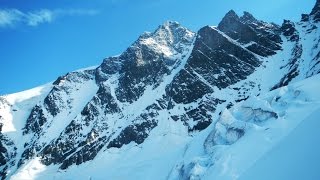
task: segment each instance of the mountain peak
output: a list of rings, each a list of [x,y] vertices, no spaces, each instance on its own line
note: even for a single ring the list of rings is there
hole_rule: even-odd
[[[240,17],[242,21],[249,22],[254,22],[258,20],[250,13],[246,11],[244,11],[243,16]]]
[[[312,10],[311,15],[312,15],[319,11],[320,9],[320,0],[317,0],[315,5]]]
[[[190,45],[192,40],[194,36],[194,33],[186,28],[180,25],[178,22],[174,21],[166,21],[166,22],[158,27],[154,32],[150,33],[148,32],[141,35],[138,41],[138,46],[141,45],[146,45],[150,48],[156,52],[160,53],[168,57],[172,55],[177,53],[181,53],[184,49],[180,47],[181,44]]]
[[[172,28],[176,28],[181,26],[179,22],[175,21],[169,21],[171,20],[164,22],[162,26],[161,24],[162,27]]]
[[[153,32],[152,33],[148,32],[145,32],[139,37],[144,39],[149,38],[170,38],[170,36],[177,36],[180,34],[178,33],[182,31],[185,32],[181,34],[189,33],[193,33],[191,31],[184,27],[179,23],[175,21],[167,21],[160,25],[159,25],[157,29]]]
[[[313,19],[318,22],[319,20],[320,22],[320,0],[317,0],[316,3],[311,12],[310,15],[313,16]]]
[[[238,23],[240,19],[238,15],[232,10],[230,10],[222,19],[218,26],[218,29],[229,29],[234,27],[234,25]]]
[[[239,17],[234,10],[231,10],[227,13],[226,14],[223,19],[228,18],[233,18],[238,19]]]

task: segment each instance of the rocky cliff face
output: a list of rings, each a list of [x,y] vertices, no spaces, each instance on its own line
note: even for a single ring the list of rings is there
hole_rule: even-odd
[[[124,52],[119,56],[106,58],[99,67],[72,72],[60,77],[50,85],[49,90],[34,98],[21,102],[14,100],[9,96],[3,96],[0,100],[0,168],[2,180],[13,174],[32,160],[38,158],[41,163],[47,166],[55,165],[60,169],[65,170],[74,165],[79,165],[96,158],[98,154],[115,148],[119,149],[128,144],[143,144],[153,132],[161,131],[160,127],[164,124],[174,124],[181,129],[185,129],[181,135],[191,137],[205,129],[212,123],[219,123],[225,126],[226,132],[223,136],[218,135],[219,129],[211,135],[211,146],[219,144],[232,144],[244,135],[246,129],[230,125],[222,119],[228,111],[224,111],[219,119],[219,113],[225,108],[230,108],[235,104],[248,98],[287,85],[292,82],[312,76],[320,72],[318,41],[320,41],[318,29],[319,1],[311,13],[303,16],[301,22],[295,23],[286,20],[281,26],[255,19],[250,13],[246,12],[240,17],[233,11],[228,12],[217,27],[205,26],[195,33],[183,27],[178,22],[167,22],[159,27],[152,33],[147,32],[142,35]],[[25,123],[11,135],[7,130],[2,130],[3,123],[14,124],[15,119]],[[273,118],[277,118],[277,114],[257,109],[251,109],[251,114],[264,113]],[[14,136],[23,137],[15,140]]]

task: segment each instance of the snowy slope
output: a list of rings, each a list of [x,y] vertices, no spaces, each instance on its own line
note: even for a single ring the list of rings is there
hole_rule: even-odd
[[[8,159],[12,161],[9,166],[3,168],[14,167],[18,164],[16,158],[23,156],[29,144],[35,145],[38,144],[50,142],[54,138],[70,123],[68,118],[73,118],[83,107],[92,96],[96,93],[97,89],[94,81],[81,82],[64,85],[68,80],[63,78],[59,85],[62,88],[71,87],[78,90],[71,92],[65,92],[63,99],[60,100],[61,105],[67,105],[64,110],[59,116],[52,117],[49,112],[44,112],[46,117],[48,117],[48,121],[43,123],[48,127],[37,132],[33,135],[29,132],[26,133],[26,124],[29,124],[30,117],[37,107],[41,106],[47,97],[54,92],[54,83],[50,83],[33,89],[1,97],[2,101],[0,115],[0,123],[3,124],[1,132],[3,139],[3,143],[7,150],[3,152],[8,155]],[[77,72],[73,72],[69,74],[80,74],[85,72],[87,70],[78,70]],[[15,171],[9,171],[9,173],[13,173]]]
[[[310,153],[307,157],[315,157],[315,163],[319,156],[316,147],[310,151],[310,144],[315,142],[316,133],[311,129],[298,130],[301,136],[299,139],[304,138],[311,139],[305,142],[309,148],[302,146],[296,145],[297,149],[293,153],[300,153],[298,159],[292,161],[297,162],[291,166],[286,166],[286,172],[281,171],[283,164],[288,164],[285,158],[291,154],[290,145],[286,147],[281,144],[287,141],[299,142],[289,139],[296,137],[295,132],[297,127],[304,126],[309,127],[309,123],[316,123],[320,108],[320,97],[318,91],[320,84],[315,82],[319,82],[320,76],[316,76],[294,84],[273,91],[264,95],[257,97],[253,97],[244,102],[238,104],[228,110],[224,110],[216,123],[211,125],[190,143],[181,160],[171,173],[171,179],[199,178],[204,179],[241,179],[244,173],[243,179],[260,179],[260,171],[266,179],[271,178],[269,169],[282,173],[275,173],[271,176],[275,179],[284,179],[280,177],[293,177],[289,172],[298,166],[301,170],[296,173],[303,177],[318,177],[316,171],[310,171],[297,163],[307,163],[310,160],[302,160],[306,153]],[[283,149],[275,155],[272,155],[279,145]],[[278,164],[279,156],[283,156],[281,163]],[[309,172],[314,174],[306,175]]]
[[[158,177],[155,179],[181,179],[181,161],[189,167],[184,170],[194,177],[203,177],[203,179],[254,179],[264,177],[270,178],[270,172],[275,172],[272,177],[279,179],[286,177],[297,177],[291,172],[295,172],[302,177],[311,177],[317,179],[317,166],[311,166],[319,159],[318,150],[313,138],[317,136],[317,118],[320,108],[320,97],[318,91],[320,84],[314,83],[320,81],[320,74],[313,77],[273,91],[258,98],[254,97],[237,105],[229,110],[225,110],[218,121],[233,127],[243,128],[246,132],[239,140],[232,134],[220,137],[227,138],[230,143],[226,144],[209,145],[212,137],[213,128],[221,133],[225,131],[219,123],[213,124],[206,130],[192,138],[187,136],[184,132],[178,129],[173,129],[177,124],[170,125],[171,129],[164,125],[166,130],[160,128],[158,132],[171,131],[165,134],[154,132],[146,142],[141,145],[130,144],[120,149],[115,148],[101,152],[94,161],[81,165],[72,167],[66,171],[56,172],[56,166],[45,167],[36,159],[21,169],[12,179],[75,179],[121,179],[133,178],[138,179],[148,179]],[[278,118],[263,116],[263,111],[253,115],[247,107],[273,112],[277,114]],[[310,166],[311,168],[303,169],[300,163]],[[264,118],[255,121],[253,116]],[[288,158],[297,155],[298,158]],[[299,171],[291,171],[296,169],[300,167]],[[284,170],[283,165],[288,165]]]
[[[312,113],[300,123],[296,129],[286,137],[277,145],[273,149],[268,152],[243,174],[239,179],[262,179],[260,180],[267,179],[320,179],[318,162],[320,161],[320,156],[319,154],[320,148],[315,138],[320,136],[318,126],[319,128],[319,118],[320,110],[318,109]]]
[[[31,110],[35,105],[39,101],[45,97],[48,94],[52,87],[51,83],[49,83],[49,84],[32,89],[25,91],[17,93],[4,96],[3,95],[3,99],[7,102],[2,104],[1,103],[2,107],[1,115],[5,120],[3,123],[2,132],[5,133],[12,132],[16,132],[23,128],[26,122],[25,121],[19,122],[20,121],[15,122],[14,120],[26,120]],[[13,138],[17,137],[17,135],[14,135],[10,137]],[[10,111],[13,111],[17,113],[13,113]],[[10,106],[10,105],[14,105],[15,106]],[[15,115],[12,117],[10,116]],[[16,116],[18,117],[13,117]]]
[[[320,105],[319,101],[320,97],[318,91],[319,85],[312,82],[319,82],[320,75],[291,85],[287,87],[283,87],[267,94],[254,101],[250,100],[239,105],[231,110],[233,117],[237,120],[231,120],[235,123],[240,121],[240,127],[245,129],[245,135],[229,147],[224,147],[224,152],[208,171],[209,173],[203,179],[236,179],[241,178],[243,173],[249,170],[249,175],[242,178],[244,179],[254,179],[262,177],[271,178],[271,176],[263,176],[265,173],[259,174],[262,170],[259,164],[263,164],[264,170],[270,174],[276,179],[287,179],[281,177],[294,177],[290,172],[296,170],[295,168],[300,167],[300,171],[294,171],[302,177],[309,173],[308,177],[317,176],[316,171],[310,171],[309,168],[305,168],[300,165],[309,161],[299,159],[305,156],[309,152],[308,156],[319,160],[317,149],[308,148],[300,145],[296,146],[296,152],[291,150],[290,144],[286,147],[286,141],[293,141],[297,130],[301,138],[314,139],[310,142],[314,142],[316,135],[312,129],[296,130],[294,129],[305,126],[309,127],[309,123],[313,124],[317,119],[317,115],[319,115]],[[249,116],[249,123],[248,116],[247,106],[253,109],[263,109],[267,112],[276,112],[277,118],[271,117],[258,121],[250,122],[252,117]],[[290,157],[290,153],[296,153],[299,152],[302,154],[296,154],[298,159],[294,160],[295,164],[290,164],[293,166],[284,166],[287,168],[282,174],[277,173],[284,167],[282,165],[290,163],[290,160],[286,160],[286,156]],[[263,117],[263,112],[257,112],[257,117]],[[281,152],[277,152],[277,155],[273,155],[277,148],[281,148]],[[268,169],[272,169],[276,173],[271,173]],[[228,122],[232,126],[239,126],[232,123]],[[299,144],[298,137],[294,142]],[[212,153],[220,150],[214,149]],[[229,116],[225,121],[230,121]],[[279,160],[279,156],[282,156]]]

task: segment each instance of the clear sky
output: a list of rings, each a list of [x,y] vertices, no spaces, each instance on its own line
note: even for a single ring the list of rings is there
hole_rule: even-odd
[[[244,10],[249,12],[259,19],[280,24],[285,19],[299,21],[301,13],[309,13],[314,5],[316,0],[187,0],[61,0],[28,0],[23,2],[19,0],[0,0],[0,95],[17,92],[41,85],[54,80],[59,76],[76,69],[96,65],[102,62],[103,58],[122,53],[143,31],[152,31],[167,20],[175,20],[194,31],[206,25],[217,25],[224,15],[231,9],[235,10],[240,15]]]

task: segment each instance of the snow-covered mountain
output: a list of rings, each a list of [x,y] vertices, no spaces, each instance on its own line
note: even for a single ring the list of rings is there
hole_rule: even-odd
[[[15,94],[0,96],[0,175],[2,179],[262,179],[267,177],[273,179],[319,179],[316,162],[320,160],[319,149],[316,142],[319,135],[317,118],[320,114],[320,46],[320,1],[318,0],[311,13],[302,15],[301,21],[293,22],[286,20],[280,25],[255,19],[248,11],[239,17],[233,10],[227,13],[218,26],[205,26],[195,33],[175,22],[169,21],[160,26],[153,32],[145,32],[121,55],[107,58],[98,66],[71,72],[46,85]],[[308,165],[316,166],[309,168],[302,167]]]

